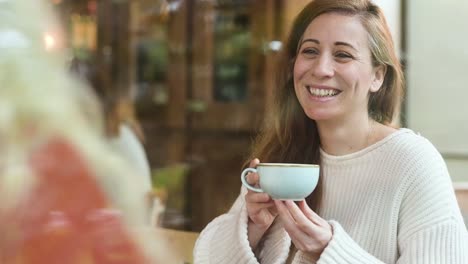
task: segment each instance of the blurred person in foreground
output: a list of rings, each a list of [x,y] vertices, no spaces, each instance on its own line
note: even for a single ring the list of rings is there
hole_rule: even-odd
[[[154,204],[154,199],[158,198],[154,194],[152,187],[151,174],[151,170],[148,158],[144,146],[144,133],[136,117],[134,109],[134,104],[129,96],[122,96],[115,99],[111,99],[104,103],[105,123],[107,137],[112,148],[128,161],[134,168],[134,174],[135,180],[141,181],[141,196],[146,198],[149,210],[147,220],[150,221],[152,210],[158,210]],[[155,227],[157,223],[150,223]]]
[[[275,162],[320,164],[321,172],[318,187],[309,197],[299,202],[272,200],[266,193],[255,193],[242,187],[241,193],[229,212],[213,220],[201,233],[194,249],[195,263],[204,263],[409,263],[468,264],[468,251],[467,232],[455,196],[450,177],[442,157],[428,140],[406,128],[396,128],[403,91],[403,74],[384,15],[379,7],[367,0],[312,0],[300,13],[294,21],[289,38],[284,46],[284,64],[276,91],[276,100],[253,149],[249,166],[254,167],[260,162]],[[247,176],[250,184],[258,184],[259,174],[252,173]]]
[[[48,22],[53,16],[45,2],[24,0],[2,0],[0,7],[0,157],[0,264],[25,263],[98,263],[103,264],[126,263],[170,263],[169,252],[162,242],[145,228],[145,204],[141,196],[141,182],[133,180],[133,169],[124,159],[111,150],[103,136],[101,116],[97,101],[88,88],[72,79],[67,73],[63,54],[47,52],[43,42],[43,35],[48,29]]]

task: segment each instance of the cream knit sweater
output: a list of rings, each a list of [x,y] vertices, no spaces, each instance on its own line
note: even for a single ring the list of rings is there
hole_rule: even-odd
[[[459,210],[446,166],[440,155],[429,141],[407,129],[401,129],[384,139],[358,152],[342,156],[332,156],[322,152],[322,163],[324,190],[324,200],[321,216],[329,221],[333,228],[334,236],[316,263],[407,263],[468,264],[468,234]],[[278,219],[273,224],[260,243],[257,256],[251,250],[247,237],[247,215],[244,197],[246,189],[242,188],[241,193],[229,212],[214,219],[201,233],[194,248],[194,259],[196,264],[240,263],[284,264],[288,256],[291,240]],[[305,253],[298,251],[292,263],[312,263]]]

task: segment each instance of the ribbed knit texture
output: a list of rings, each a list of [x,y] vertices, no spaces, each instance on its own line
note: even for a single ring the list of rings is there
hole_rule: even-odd
[[[360,151],[345,156],[333,156],[321,151],[324,189],[323,209],[319,214],[333,226],[333,237],[321,256],[317,263],[411,263],[464,264],[468,263],[468,234],[459,210],[446,166],[442,158],[429,141],[407,129],[401,129],[384,139]],[[284,263],[287,258],[291,241],[278,218],[263,238],[257,259],[249,246],[247,238],[247,216],[244,198],[245,188],[229,212],[213,220],[201,233],[194,250],[195,264],[234,263]],[[312,263],[311,259],[304,252],[298,251],[292,263]]]

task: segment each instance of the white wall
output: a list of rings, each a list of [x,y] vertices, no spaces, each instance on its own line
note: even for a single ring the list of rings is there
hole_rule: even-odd
[[[408,47],[407,56],[407,79],[408,83],[407,102],[408,109],[407,114],[408,126],[432,141],[442,154],[455,154],[460,157],[456,159],[446,158],[453,181],[468,181],[468,0],[410,0],[408,4],[407,19],[408,23],[407,40]]]
[[[401,0],[374,0],[373,2],[379,6],[383,11],[387,20],[387,22],[390,28],[397,52],[400,54],[401,46]]]

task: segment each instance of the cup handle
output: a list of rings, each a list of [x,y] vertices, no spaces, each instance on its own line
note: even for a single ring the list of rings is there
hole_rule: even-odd
[[[259,192],[263,193],[264,192],[261,188],[257,188],[252,186],[247,182],[246,177],[249,172],[257,173],[257,170],[254,168],[246,168],[246,169],[242,171],[241,176],[241,180],[243,185],[247,188],[255,192]]]

